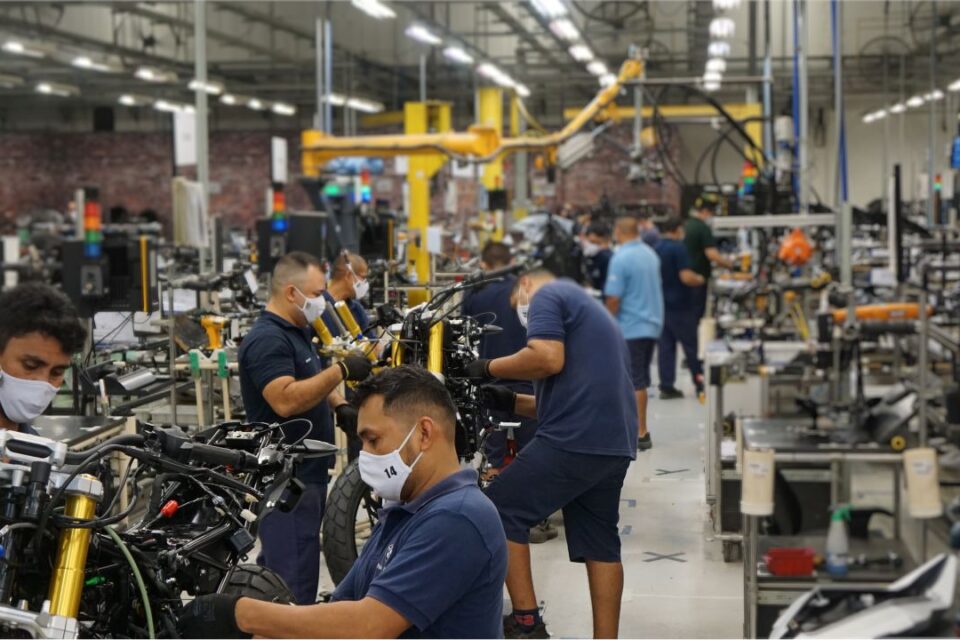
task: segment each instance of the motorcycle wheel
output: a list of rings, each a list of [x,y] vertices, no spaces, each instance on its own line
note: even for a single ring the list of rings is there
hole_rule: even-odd
[[[377,512],[381,505],[380,500],[374,497],[369,488],[361,479],[357,461],[352,461],[336,480],[328,496],[322,524],[322,550],[326,566],[334,584],[339,584],[354,564],[363,546],[370,537],[377,522]]]
[[[253,564],[243,564],[235,567],[231,573],[224,588],[222,593],[239,595],[269,602],[287,604],[295,603],[295,598],[280,575],[264,567]]]

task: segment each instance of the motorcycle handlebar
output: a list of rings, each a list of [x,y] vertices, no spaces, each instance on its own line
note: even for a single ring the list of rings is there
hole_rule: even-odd
[[[218,466],[230,466],[237,470],[249,470],[258,467],[258,458],[247,452],[199,443],[187,442],[180,448],[181,452],[186,452],[190,460]]]
[[[130,446],[139,447],[143,446],[145,440],[143,435],[137,434],[124,434],[109,439],[90,449],[79,451],[68,451],[65,458],[65,464],[70,465],[74,465],[78,464],[99,450],[109,446]]]

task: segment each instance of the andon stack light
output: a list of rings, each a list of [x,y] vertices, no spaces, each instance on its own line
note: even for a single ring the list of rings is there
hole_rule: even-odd
[[[755,186],[759,173],[757,168],[752,162],[744,162],[741,177],[741,183],[739,191],[739,197],[754,195],[755,191]]]
[[[83,217],[84,239],[84,255],[88,258],[101,258],[103,237],[102,228],[102,216],[100,204],[98,200],[98,191],[94,189],[86,189]]]
[[[369,169],[365,168],[361,171],[360,177],[361,181],[360,194],[360,202],[365,204],[372,202],[372,192],[370,184],[370,177],[371,175]]]
[[[281,183],[274,183],[272,191],[272,209],[271,218],[273,231],[281,233],[287,231],[287,225],[285,198],[284,188]]]

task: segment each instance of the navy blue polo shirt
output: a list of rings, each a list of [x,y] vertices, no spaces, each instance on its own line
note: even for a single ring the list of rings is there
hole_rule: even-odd
[[[324,367],[312,342],[312,329],[298,327],[270,311],[264,311],[242,342],[239,352],[239,374],[242,396],[247,418],[250,422],[282,423],[295,417],[310,420],[312,427],[309,438],[333,443],[333,427],[330,409],[326,400],[321,400],[311,409],[300,415],[284,418],[275,413],[263,396],[263,390],[269,383],[278,378],[288,376],[301,380],[309,378],[322,371]],[[297,473],[299,479],[309,483],[326,483],[331,459],[311,459],[303,461]]]
[[[596,254],[586,259],[588,277],[591,287],[602,292],[606,283],[609,265],[613,255],[613,251],[608,248],[603,248]]]
[[[332,595],[332,601],[357,601],[369,596],[385,604],[413,624],[401,637],[452,638],[502,638],[503,587],[507,564],[506,540],[501,520],[493,504],[479,489],[475,470],[463,469],[447,477],[413,500],[381,511],[379,522],[354,565]]]
[[[463,315],[471,316],[485,324],[494,324],[502,329],[501,333],[484,335],[480,338],[479,357],[489,359],[512,355],[525,347],[527,342],[526,330],[520,322],[515,309],[510,305],[510,297],[516,283],[516,277],[510,276],[499,282],[492,282],[467,294],[462,306]],[[533,385],[528,381],[511,381],[503,380],[497,382],[519,393],[533,394]]]
[[[560,279],[542,286],[532,298],[528,323],[528,339],[556,340],[564,343],[565,364],[558,374],[534,381],[539,426],[537,434],[562,450],[589,454],[636,457],[638,413],[630,372],[630,361],[626,343],[618,324],[604,307],[581,287],[569,279]]]
[[[660,258],[664,303],[666,311],[677,312],[692,311],[692,290],[680,280],[680,272],[685,269],[691,269],[689,255],[685,244],[681,241],[663,237],[654,247]]]

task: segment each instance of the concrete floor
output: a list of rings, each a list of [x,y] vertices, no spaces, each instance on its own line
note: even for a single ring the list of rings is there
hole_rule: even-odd
[[[648,416],[654,449],[641,453],[629,469],[622,494],[621,531],[625,581],[620,630],[621,638],[733,638],[742,636],[742,568],[739,563],[725,564],[720,555],[720,543],[705,541],[705,518],[703,454],[703,408],[693,396],[692,386],[683,387],[685,399],[665,401],[656,398],[656,390],[652,388]],[[545,620],[552,637],[590,637],[593,630],[585,568],[568,561],[562,528],[560,538],[532,547],[533,572],[538,598],[545,604]]]

